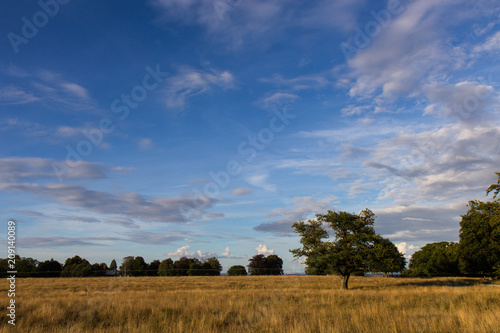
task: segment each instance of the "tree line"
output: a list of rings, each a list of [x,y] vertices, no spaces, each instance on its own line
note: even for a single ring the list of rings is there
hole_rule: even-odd
[[[498,180],[497,184],[492,184],[486,191],[486,196],[493,192],[493,200],[488,202],[476,200],[469,201],[467,213],[463,215],[460,223],[459,242],[439,242],[427,244],[420,250],[414,253],[409,264],[409,270],[404,273],[409,276],[456,276],[460,275],[469,276],[483,276],[496,277],[500,276],[500,198],[496,199],[500,190],[500,173],[496,173]]]
[[[441,242],[428,244],[419,251],[414,253],[410,261],[408,270],[404,270],[406,263],[404,256],[391,241],[375,233],[374,227],[375,215],[371,210],[366,209],[357,214],[339,211],[329,211],[325,214],[317,214],[315,219],[296,222],[292,226],[300,236],[301,248],[289,250],[297,258],[305,257],[306,274],[315,275],[335,274],[341,276],[341,289],[348,289],[348,280],[352,274],[363,274],[368,271],[389,272],[403,272],[403,276],[500,276],[500,198],[489,202],[474,200],[469,202],[469,209],[460,222],[459,242]],[[486,194],[493,192],[494,200],[500,191],[500,173],[496,173],[499,181],[487,189]],[[331,229],[335,236],[330,241],[328,232],[324,227]]]
[[[105,263],[98,263],[92,264],[87,260],[77,255],[66,260],[64,264],[53,259],[41,261],[31,258],[22,258],[16,254],[15,261],[16,277],[93,277],[116,276],[219,276],[222,270],[222,266],[216,256],[204,259],[182,257],[174,262],[170,257],[162,261],[154,260],[148,263],[140,256],[128,256],[124,258],[122,263],[118,268],[116,260],[112,260],[109,266]],[[249,259],[248,274],[252,275],[283,275],[283,261],[278,255],[265,256],[260,254]],[[242,276],[247,275],[247,271],[244,266],[234,265],[228,269],[227,274],[231,276]],[[0,277],[4,278],[11,269],[8,268],[8,259],[0,259]]]

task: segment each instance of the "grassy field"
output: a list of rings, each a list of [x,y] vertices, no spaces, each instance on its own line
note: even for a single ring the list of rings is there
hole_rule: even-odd
[[[338,277],[281,276],[275,277],[177,277],[20,279],[16,281],[17,324],[15,328],[8,325],[4,310],[8,300],[6,282],[0,290],[3,312],[0,321],[0,332],[233,332],[500,332],[500,286],[486,285],[479,279],[451,278],[429,279],[375,278],[353,277],[350,281],[350,290],[340,290]]]

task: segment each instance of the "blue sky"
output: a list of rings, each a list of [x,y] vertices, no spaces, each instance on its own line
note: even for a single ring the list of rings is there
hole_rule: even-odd
[[[497,1],[410,1],[178,0],[125,1],[45,0],[9,2],[3,6],[0,23],[1,38],[0,71],[0,190],[1,220],[18,220],[18,253],[42,260],[53,258],[63,261],[76,253],[92,262],[108,262],[131,255],[143,256],[146,261],[184,256],[218,256],[226,269],[232,264],[245,264],[256,253],[277,254],[284,259],[286,272],[303,272],[303,265],[293,260],[288,250],[300,246],[290,224],[330,210],[357,212],[368,207],[377,214],[376,231],[389,238],[408,256],[430,241],[458,241],[460,215],[466,213],[468,199],[486,200],[485,189],[497,180],[494,171],[500,171],[499,83],[500,9]]]

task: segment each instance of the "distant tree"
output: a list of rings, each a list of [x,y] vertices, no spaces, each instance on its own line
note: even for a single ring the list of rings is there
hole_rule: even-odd
[[[115,259],[113,259],[110,264],[109,269],[113,271],[114,272],[116,272],[117,268],[117,264]]]
[[[210,268],[209,269],[209,273],[211,273],[207,275],[215,276],[219,276],[221,271],[222,271],[222,266],[219,261],[216,257],[211,257],[206,259],[205,258],[204,262],[209,264]]]
[[[247,272],[244,266],[238,265],[234,265],[229,268],[227,272],[228,276],[246,276],[247,274]]]
[[[266,275],[267,272],[265,260],[266,256],[262,254],[258,254],[249,259],[250,263],[248,265],[248,271],[250,275]]]
[[[24,257],[20,257],[16,255],[15,267],[17,272],[16,276],[19,277],[34,277],[36,276],[37,268],[38,264],[39,264],[37,260],[29,257],[28,258]]]
[[[467,213],[463,215],[460,224],[460,240],[459,251],[460,255],[459,264],[460,270],[463,274],[472,275],[485,275],[487,276],[500,275],[500,204],[499,200],[488,202],[476,201],[469,201],[469,209]]]
[[[37,268],[37,276],[42,277],[60,277],[63,266],[62,264],[52,258],[51,260],[47,260],[39,263],[38,267]]]
[[[190,268],[190,263],[194,262],[186,257],[181,257],[180,259],[174,262],[174,275],[177,276],[187,276],[187,274]]]
[[[61,277],[82,277],[91,276],[92,266],[86,259],[83,259],[77,255],[67,259],[61,272]]]
[[[128,256],[123,258],[123,261],[119,269],[120,270],[120,274],[124,276],[133,276],[134,264],[134,257],[132,256]]]
[[[10,270],[8,266],[8,258],[2,259],[0,257],[0,278],[4,278],[7,277],[7,271],[9,271]]]
[[[200,260],[196,259],[188,259],[189,261],[189,270],[187,271],[187,275],[192,276],[198,276],[205,275],[204,273],[203,264]]]
[[[306,264],[312,263],[315,270],[323,270],[323,266],[325,272],[331,272],[340,275],[341,279],[341,289],[348,289],[348,281],[351,275],[358,271],[363,271],[366,269],[368,260],[373,257],[373,251],[375,242],[380,236],[375,233],[373,226],[375,219],[374,213],[370,209],[365,209],[358,214],[354,214],[343,212],[328,211],[327,214],[316,214],[317,221],[312,220],[296,222],[292,226],[301,236],[301,240],[302,248],[291,250],[292,254],[297,258],[304,256],[306,259]],[[325,229],[322,232],[322,225],[329,225],[333,231],[335,237],[333,241],[323,241],[327,236]]]
[[[156,276],[158,275],[158,271],[160,263],[160,261],[158,260],[153,260],[152,262],[148,264],[147,269],[147,276]]]
[[[275,255],[268,255],[266,258],[265,263],[266,265],[267,275],[283,275],[283,261],[279,256]]]
[[[139,256],[138,256],[134,258],[133,267],[133,276],[145,276],[147,272],[148,266],[143,257]]]
[[[98,264],[100,263],[95,263],[91,265],[91,271],[90,275],[93,276],[99,277],[101,276],[105,276],[107,271],[107,265],[104,263]]]
[[[426,245],[420,250],[413,254],[409,264],[409,275],[416,276],[456,276],[460,274],[458,263],[458,244],[454,242],[438,242],[436,243],[431,243]]]
[[[250,263],[248,265],[248,271],[250,275],[283,275],[283,267],[282,269],[283,262],[281,258],[276,255],[270,255],[267,257],[262,254],[258,254],[249,259]]]
[[[173,276],[174,274],[174,264],[171,258],[167,258],[160,263],[157,274],[160,276]]]
[[[367,265],[370,271],[378,272],[382,272],[386,274],[386,275],[391,272],[402,272],[405,268],[406,264],[406,260],[404,256],[390,240],[382,237],[377,237],[374,242],[373,247],[373,251],[371,251],[371,256],[367,263]]]

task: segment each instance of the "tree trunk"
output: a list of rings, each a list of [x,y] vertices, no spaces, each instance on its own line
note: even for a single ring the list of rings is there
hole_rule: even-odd
[[[350,274],[346,275],[341,276],[341,289],[346,290],[348,289],[348,279],[349,281]]]

